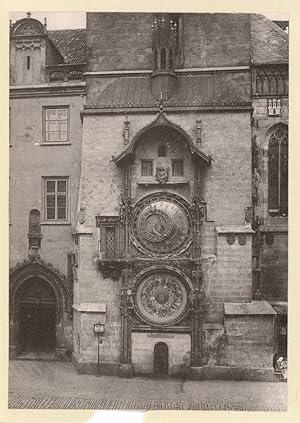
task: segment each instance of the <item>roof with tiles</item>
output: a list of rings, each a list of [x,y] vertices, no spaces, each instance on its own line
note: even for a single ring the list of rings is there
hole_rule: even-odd
[[[226,73],[222,73],[218,76],[210,75],[178,75],[175,94],[169,98],[164,98],[164,105],[169,107],[186,106],[193,107],[245,105],[251,103],[250,94],[250,79],[240,74],[233,75],[228,79]],[[105,83],[103,89],[96,86],[89,93],[89,104],[94,107],[106,109],[127,107],[157,107],[159,99],[152,95],[151,84],[151,78],[148,76],[125,76],[112,78]]]
[[[256,65],[281,64],[288,64],[288,34],[273,22],[262,15],[255,14],[251,14],[251,62]]]
[[[73,64],[86,63],[86,29],[69,29],[67,30],[52,30],[48,31],[48,35],[50,39],[63,58],[65,63],[69,64]]]

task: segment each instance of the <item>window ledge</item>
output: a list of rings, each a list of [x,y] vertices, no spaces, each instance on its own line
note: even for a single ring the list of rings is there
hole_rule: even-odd
[[[57,221],[44,221],[39,224],[44,226],[48,225],[61,225],[70,226],[71,224],[71,222],[67,221],[61,221],[55,220]]]
[[[41,145],[39,146],[58,146],[65,145],[63,146],[70,145],[71,145],[71,142],[44,142],[39,144]]]

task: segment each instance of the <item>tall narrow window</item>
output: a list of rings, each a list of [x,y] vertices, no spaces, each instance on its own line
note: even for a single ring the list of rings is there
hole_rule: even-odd
[[[183,176],[184,174],[183,164],[183,160],[181,159],[176,159],[172,160],[172,176]]]
[[[158,70],[157,69],[158,63],[157,64],[158,60],[158,53],[156,48],[154,51],[153,61],[154,59],[154,71]]]
[[[169,69],[171,69],[172,70],[174,66],[173,52],[172,48],[169,52]]]
[[[144,176],[152,176],[153,174],[153,161],[151,160],[142,160],[141,163],[141,175]]]
[[[288,212],[288,134],[286,130],[280,127],[275,130],[272,134],[269,141],[268,158],[268,204],[270,216],[287,216]]]
[[[31,62],[31,57],[29,56],[26,57],[27,61],[27,70],[31,69],[30,68]]]
[[[45,142],[68,142],[68,107],[62,108],[45,108],[44,112],[45,122]]]
[[[59,178],[60,179],[45,178],[45,220],[68,220],[68,183],[67,179]]]
[[[161,70],[166,70],[166,52],[165,48],[162,48],[161,51]]]

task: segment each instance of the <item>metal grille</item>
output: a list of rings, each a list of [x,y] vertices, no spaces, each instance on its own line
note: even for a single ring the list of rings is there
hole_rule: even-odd
[[[116,254],[116,237],[115,228],[111,227],[112,228],[106,228],[106,258],[108,259],[115,258]]]

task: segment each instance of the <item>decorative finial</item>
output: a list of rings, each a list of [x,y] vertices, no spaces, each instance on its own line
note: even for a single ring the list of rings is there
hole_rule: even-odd
[[[124,140],[124,144],[127,145],[129,141],[130,137],[130,121],[128,120],[128,116],[126,115],[124,123],[123,136]]]
[[[164,112],[163,111],[163,94],[161,90],[160,95],[159,105],[160,113]]]
[[[48,18],[44,17],[44,24],[45,30],[47,27],[47,19]]]
[[[31,18],[31,12],[27,12],[27,18]]]
[[[196,122],[196,144],[199,145],[201,144],[202,138],[202,121],[198,119]]]

